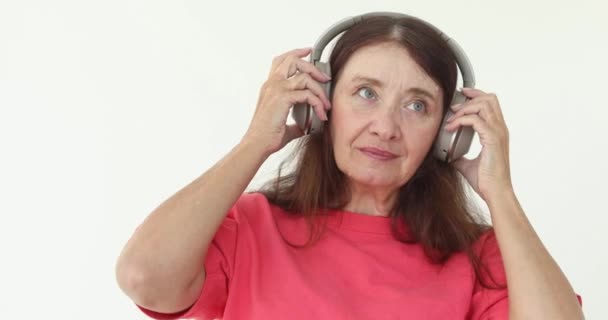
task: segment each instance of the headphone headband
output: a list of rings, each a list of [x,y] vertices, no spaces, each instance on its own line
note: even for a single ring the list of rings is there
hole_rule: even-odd
[[[475,78],[472,66],[468,58],[463,49],[459,46],[457,42],[449,37],[433,25],[416,17],[401,13],[393,12],[371,12],[353,17],[348,17],[330,26],[315,43],[311,55],[311,62],[320,61],[322,53],[327,44],[333,40],[336,36],[352,27],[354,25],[368,18],[380,16],[387,16],[397,18],[405,18],[414,19],[426,25],[436,31],[446,42],[454,54],[463,79],[463,87],[475,87]]]

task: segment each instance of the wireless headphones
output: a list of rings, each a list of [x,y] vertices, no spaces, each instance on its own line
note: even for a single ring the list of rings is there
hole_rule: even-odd
[[[434,26],[418,18],[401,13],[391,12],[373,12],[365,14],[346,18],[332,25],[316,42],[310,55],[310,62],[325,74],[331,75],[330,63],[320,61],[323,50],[331,40],[354,25],[370,17],[384,16],[415,19],[434,29],[446,42],[456,57],[456,61],[462,76],[464,87],[474,88],[475,80],[472,67],[465,53],[457,43]],[[437,138],[434,143],[434,156],[440,160],[448,163],[461,157],[468,152],[475,132],[471,126],[460,126],[457,131],[449,132],[445,130],[446,119],[454,114],[448,106],[448,110],[442,121]],[[296,123],[305,134],[321,133],[323,129],[323,122],[317,116],[312,106],[306,103],[299,103],[294,105],[291,114]],[[449,106],[471,100],[456,89]],[[329,99],[332,80],[320,84]]]

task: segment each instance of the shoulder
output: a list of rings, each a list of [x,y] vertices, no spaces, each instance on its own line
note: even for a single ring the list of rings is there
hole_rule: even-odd
[[[246,192],[241,194],[239,198],[236,203],[239,208],[246,209],[250,208],[251,209],[269,209],[270,204],[267,198],[262,193],[258,192]]]
[[[502,282],[506,281],[506,277],[504,267],[503,260],[499,244],[497,240],[494,228],[492,227],[483,232],[473,245],[474,253],[479,256],[481,262],[485,267],[486,271],[490,272],[491,276]]]
[[[264,218],[272,216],[272,212],[276,209],[274,205],[270,203],[266,197],[262,193],[256,192],[246,192],[241,194],[230,211],[229,216],[241,223],[245,222],[249,224]]]
[[[496,236],[495,231],[493,227],[490,227],[486,230],[485,230],[473,244],[472,246],[475,253],[481,257],[481,259],[494,257],[495,258],[500,258],[501,255],[499,245]]]
[[[484,230],[483,232],[474,243],[473,246],[477,248],[481,248],[485,246],[486,245],[493,245],[495,242],[497,245],[496,238],[494,227],[491,226],[487,228],[489,229]]]
[[[247,216],[252,214],[252,212],[267,212],[271,210],[271,205],[266,197],[262,193],[256,192],[245,192],[239,196],[233,207],[242,216]]]

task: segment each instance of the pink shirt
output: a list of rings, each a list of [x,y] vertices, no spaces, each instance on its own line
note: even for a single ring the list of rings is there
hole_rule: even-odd
[[[464,253],[454,254],[443,267],[429,263],[420,245],[402,243],[394,239],[390,232],[390,218],[333,210],[326,233],[320,242],[307,249],[292,248],[282,240],[279,228],[285,238],[293,243],[302,244],[306,235],[306,222],[301,218],[289,218],[281,208],[270,204],[261,193],[244,193],[230,210],[216,234],[205,259],[206,278],[200,297],[189,309],[175,314],[161,314],[138,306],[147,316],[157,319],[336,319],[508,319],[508,290],[491,290],[483,288],[477,283],[472,267]],[[500,284],[506,282],[501,256],[493,231],[488,231],[475,243],[475,247]],[[582,306],[581,297],[577,296]]]

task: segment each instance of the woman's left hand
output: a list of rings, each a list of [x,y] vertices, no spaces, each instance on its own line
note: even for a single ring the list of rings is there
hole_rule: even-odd
[[[503,192],[512,190],[509,159],[509,135],[496,94],[489,94],[475,88],[463,88],[463,94],[472,99],[460,104],[451,107],[455,114],[447,120],[446,130],[453,131],[462,126],[472,126],[479,136],[482,149],[479,155],[474,159],[461,158],[452,162],[458,171],[462,174],[477,193],[487,202],[491,197],[500,196]]]

